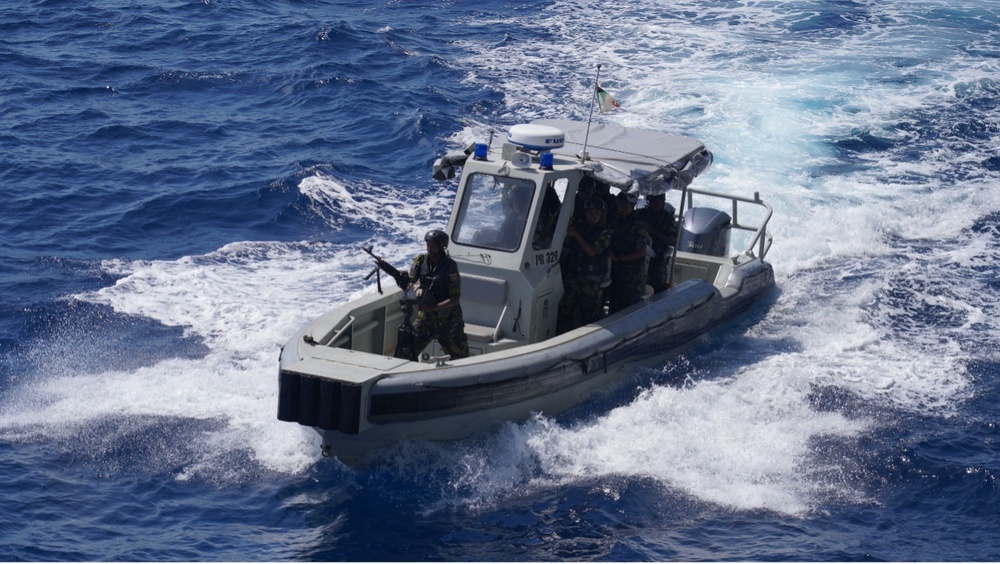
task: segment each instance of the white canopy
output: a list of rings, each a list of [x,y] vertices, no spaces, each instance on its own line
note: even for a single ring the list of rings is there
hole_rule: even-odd
[[[587,142],[586,151],[590,160],[602,164],[593,168],[593,177],[623,188],[637,183],[640,194],[647,195],[663,193],[671,189],[683,189],[699,174],[709,167],[712,161],[712,155],[698,139],[634,128],[600,124],[591,124],[588,138],[587,123],[562,119],[542,119],[531,123],[556,127],[565,133],[565,146],[551,151],[556,154],[576,158],[583,149],[585,138]]]

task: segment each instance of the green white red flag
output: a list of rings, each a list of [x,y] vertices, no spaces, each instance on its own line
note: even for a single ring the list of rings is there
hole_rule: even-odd
[[[596,89],[596,95],[600,113],[613,110],[617,108],[621,105],[615,100],[611,94],[607,92],[598,85],[595,85]]]

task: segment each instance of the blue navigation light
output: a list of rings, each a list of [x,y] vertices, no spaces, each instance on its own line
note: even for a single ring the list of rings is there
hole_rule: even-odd
[[[486,160],[488,151],[488,145],[484,143],[476,143],[474,153],[474,158],[477,160]]]
[[[545,152],[540,154],[540,168],[544,170],[552,170],[554,163],[554,154],[549,152]]]

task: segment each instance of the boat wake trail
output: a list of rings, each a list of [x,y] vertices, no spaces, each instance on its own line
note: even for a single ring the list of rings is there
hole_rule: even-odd
[[[208,254],[172,260],[107,260],[100,265],[105,274],[117,279],[114,285],[66,299],[70,311],[97,307],[101,327],[80,323],[64,326],[53,341],[37,343],[29,354],[35,367],[5,394],[0,434],[7,441],[56,442],[77,458],[140,472],[172,472],[178,479],[245,480],[263,472],[300,473],[320,457],[317,435],[310,430],[276,420],[277,362],[281,344],[317,310],[326,310],[351,297],[374,290],[374,280],[364,281],[373,264],[353,242],[239,242]],[[392,190],[376,190],[371,185],[347,187],[336,179],[319,173],[302,179],[300,191],[313,204],[315,214],[337,231],[348,217],[370,221],[375,232],[388,233],[391,239],[367,236],[367,242],[387,250],[385,258],[402,266],[411,258],[426,227],[438,220],[432,212],[436,196],[413,206]],[[162,359],[139,344],[148,333],[166,341],[159,347],[185,356]],[[111,340],[118,333],[127,334],[119,340]]]
[[[814,393],[808,379],[773,378],[763,366],[732,378],[692,382],[682,386],[655,386],[642,392],[632,403],[570,426],[539,415],[525,424],[509,424],[490,438],[447,446],[411,442],[394,447],[382,463],[398,469],[433,468],[426,473],[447,475],[438,500],[427,505],[428,514],[456,506],[484,511],[502,502],[553,492],[571,484],[608,491],[620,488],[622,482],[656,482],[663,498],[684,497],[699,503],[741,511],[763,510],[800,516],[831,502],[867,503],[866,476],[854,460],[857,437],[871,428],[873,421],[816,409]]]
[[[830,461],[824,456],[818,457],[812,448],[818,438],[848,440],[867,427],[866,421],[851,420],[836,412],[817,412],[811,407],[809,382],[770,378],[766,371],[752,371],[735,378],[702,382],[679,388],[658,386],[646,391],[630,405],[618,408],[586,425],[565,429],[542,419],[526,430],[527,443],[535,454],[547,481],[588,480],[627,476],[632,479],[653,479],[664,487],[702,501],[738,510],[766,510],[799,515],[831,497],[858,496],[856,483],[822,480],[816,470]]]

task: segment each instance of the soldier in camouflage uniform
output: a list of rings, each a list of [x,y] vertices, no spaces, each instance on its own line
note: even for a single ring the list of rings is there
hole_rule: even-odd
[[[564,293],[559,305],[557,324],[557,332],[562,333],[590,323],[599,319],[603,303],[600,285],[608,266],[607,251],[611,238],[611,231],[604,222],[604,202],[599,198],[589,198],[585,204],[585,222],[571,222],[567,230],[567,236],[560,259],[564,288]]]
[[[617,201],[616,196],[610,193],[610,185],[602,181],[596,180],[594,182],[593,197],[601,198],[605,202],[606,208],[606,212],[605,221],[609,228],[615,229],[618,223],[619,216],[616,212],[617,206]]]
[[[418,355],[434,338],[438,341],[444,352],[454,359],[469,357],[468,341],[464,329],[463,313],[459,302],[460,296],[460,277],[457,265],[445,252],[449,241],[447,234],[440,230],[435,229],[428,232],[425,236],[427,252],[416,257],[409,272],[410,281],[417,284],[417,302],[419,309],[414,325],[414,350]]]
[[[668,288],[668,268],[673,246],[676,242],[677,232],[673,206],[665,203],[665,193],[647,197],[647,206],[635,212],[646,225],[652,240],[651,247],[656,255],[649,260],[647,282],[657,294]]]
[[[579,225],[586,223],[586,204],[593,197],[595,189],[595,181],[592,177],[584,176],[579,182],[574,202],[572,221]]]
[[[645,291],[648,259],[647,248],[651,241],[647,227],[634,211],[637,194],[622,192],[616,197],[619,221],[613,232],[609,255],[612,261],[609,313],[614,313],[641,301]]]

